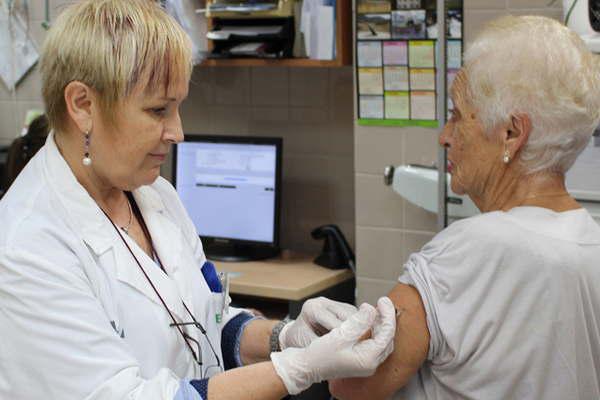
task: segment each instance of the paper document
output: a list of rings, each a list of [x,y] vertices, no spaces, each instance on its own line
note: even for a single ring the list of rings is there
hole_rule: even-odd
[[[7,2],[0,0],[0,77],[6,85],[8,89],[12,91],[18,83],[38,60],[38,53],[33,42],[28,35],[25,22],[18,14],[9,15]]]
[[[283,26],[240,26],[238,27],[228,27],[224,29],[212,31],[207,33],[207,38],[211,40],[228,40],[231,35],[245,36],[250,37],[261,35],[275,35],[281,33]]]
[[[244,4],[232,4],[216,3],[212,3],[209,7],[210,11],[218,11],[241,12],[249,12],[264,11],[273,10],[277,8],[277,3],[266,3]]]
[[[334,9],[330,6],[318,6],[316,9],[316,13],[311,14],[311,41],[309,57],[312,59],[325,60],[332,60],[334,57],[333,52],[334,30]]]
[[[303,0],[302,11],[300,25],[300,29],[304,37],[306,54],[312,59],[330,60],[335,58],[335,1],[331,0]]]

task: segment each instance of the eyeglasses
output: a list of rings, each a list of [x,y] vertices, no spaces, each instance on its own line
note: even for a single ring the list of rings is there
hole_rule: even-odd
[[[200,343],[195,339],[189,335],[181,328],[180,331],[183,337],[187,342],[189,348],[196,363],[199,365],[201,373],[201,379],[205,379],[208,375],[208,372],[212,369],[216,369],[220,372],[224,371],[220,360],[203,326],[197,321],[192,322],[174,323],[169,324],[170,327],[178,327],[193,326],[200,330],[200,331],[205,338],[217,362],[217,364],[208,365],[204,370]],[[190,343],[193,343],[193,347]],[[195,347],[196,351],[193,351]]]

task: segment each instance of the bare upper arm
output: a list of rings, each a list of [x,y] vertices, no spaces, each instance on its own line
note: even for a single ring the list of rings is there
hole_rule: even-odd
[[[388,295],[397,308],[401,312],[397,320],[396,334],[394,341],[394,351],[389,357],[377,370],[373,376],[366,378],[340,379],[330,382],[330,390],[334,397],[344,400],[349,399],[386,399],[396,391],[405,385],[408,381],[418,370],[427,357],[430,336],[426,321],[426,314],[421,297],[414,287],[399,283],[392,290]]]

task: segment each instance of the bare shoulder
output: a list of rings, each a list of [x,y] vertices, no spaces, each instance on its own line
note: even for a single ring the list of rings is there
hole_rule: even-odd
[[[373,376],[366,378],[343,379],[330,382],[330,390],[333,395],[340,400],[357,399],[385,399],[404,386],[419,369],[427,357],[430,337],[426,317],[425,309],[419,292],[412,286],[398,283],[388,295],[398,310],[396,333],[394,341],[394,351],[389,357],[377,370]]]

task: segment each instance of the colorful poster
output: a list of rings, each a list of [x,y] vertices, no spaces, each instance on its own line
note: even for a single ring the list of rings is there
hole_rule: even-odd
[[[357,44],[357,62],[359,67],[382,67],[382,43],[378,41],[359,41]]]
[[[408,67],[404,66],[384,66],[384,87],[386,91],[409,91],[409,78]]]
[[[456,75],[462,66],[463,38],[463,0],[454,0],[447,4],[446,27],[446,54],[444,58],[445,65],[440,64],[437,58],[438,18],[435,4],[428,0],[356,0],[355,17],[354,21],[356,65],[355,73],[359,124],[366,125],[439,127],[437,97],[439,88],[437,80],[437,72],[445,73],[447,86],[446,96],[447,102],[439,113],[452,110],[453,106],[449,93]]]
[[[358,81],[359,79],[359,94],[364,95],[383,95],[383,70],[380,68],[359,68]]]
[[[417,91],[410,91],[410,101],[411,119],[418,120],[436,120],[436,108],[435,101],[436,99],[435,92]]]
[[[434,40],[410,40],[409,43],[409,66],[415,68],[435,68],[435,57],[434,53],[435,51]]]
[[[384,65],[408,65],[407,48],[407,41],[387,41],[383,43],[383,61]]]
[[[373,119],[384,119],[384,100],[383,96],[360,96],[359,101],[360,114],[360,118]]]
[[[411,90],[435,90],[435,69],[410,68],[410,86]]]
[[[385,92],[385,118],[390,119],[407,119],[410,117],[409,106],[410,108],[409,99],[409,92],[404,91],[402,92]]]

